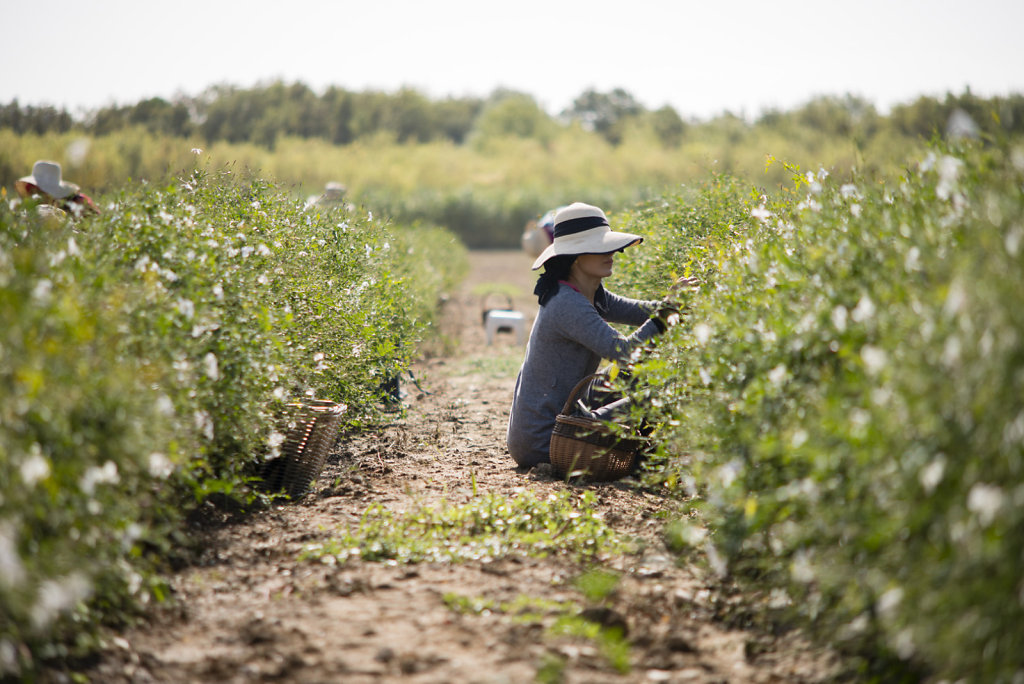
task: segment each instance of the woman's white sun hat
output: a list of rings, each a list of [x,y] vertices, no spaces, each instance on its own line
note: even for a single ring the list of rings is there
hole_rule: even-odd
[[[563,255],[596,254],[611,253],[642,242],[643,238],[634,234],[612,231],[606,216],[600,208],[580,202],[576,202],[560,209],[555,216],[553,241],[534,262],[531,270],[537,270],[551,257]]]
[[[55,199],[62,199],[77,194],[80,186],[62,179],[61,165],[55,162],[41,160],[34,163],[32,175],[21,178],[19,182],[32,184]]]

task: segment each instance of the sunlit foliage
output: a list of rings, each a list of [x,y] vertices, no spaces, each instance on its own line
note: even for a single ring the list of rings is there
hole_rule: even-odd
[[[684,300],[690,310],[662,343],[637,366],[640,412],[658,425],[663,485],[699,497],[704,527],[685,522],[672,528],[674,544],[707,549],[714,570],[756,580],[756,587],[781,589],[773,601],[814,622],[821,633],[849,648],[879,649],[942,677],[1007,682],[1020,677],[1024,616],[1021,579],[1024,482],[1024,235],[1024,152],[1021,148],[935,147],[897,176],[836,180],[825,171],[790,168],[794,182],[789,193],[772,199],[738,181],[721,178],[633,213],[627,227],[650,235],[643,249],[628,255],[623,275],[662,293],[674,274],[696,274],[704,285]]]

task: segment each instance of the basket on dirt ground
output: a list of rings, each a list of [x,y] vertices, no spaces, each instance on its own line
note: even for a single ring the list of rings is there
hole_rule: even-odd
[[[322,470],[337,438],[342,416],[346,409],[345,405],[325,400],[309,400],[304,402],[289,404],[288,428],[281,449],[281,455],[267,463],[262,477],[268,489],[285,493],[295,501],[305,495]]]
[[[582,379],[570,393],[561,412],[558,416],[551,436],[549,453],[552,466],[562,476],[580,474],[595,480],[606,481],[618,479],[630,473],[637,453],[646,443],[644,439],[625,436],[615,432],[604,421],[573,414],[572,410],[579,395],[593,379],[604,376],[600,374],[593,374]]]

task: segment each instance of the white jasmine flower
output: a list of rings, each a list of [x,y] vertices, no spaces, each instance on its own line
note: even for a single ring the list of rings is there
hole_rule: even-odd
[[[24,581],[26,574],[16,545],[16,530],[11,523],[4,521],[0,526],[0,586],[11,588],[18,586]]]
[[[959,361],[961,354],[962,346],[959,338],[955,335],[948,338],[944,344],[942,358],[944,364],[948,366],[953,366]]]
[[[975,483],[968,494],[967,508],[978,516],[979,521],[983,527],[987,527],[993,520],[1004,502],[1005,495],[1000,487],[983,483]]]
[[[281,447],[286,438],[286,435],[275,431],[270,434],[268,438],[268,442],[270,458],[275,458],[280,455]]]
[[[800,549],[795,553],[790,566],[790,571],[791,575],[795,581],[803,583],[810,583],[815,579],[815,575],[810,555],[807,551]]]
[[[161,395],[156,401],[155,406],[158,412],[165,416],[173,416],[175,411],[172,400],[166,395]]]
[[[840,194],[845,199],[859,199],[861,196],[856,186],[850,182],[840,187]]]
[[[728,570],[727,562],[717,550],[709,538],[705,544],[705,555],[710,566],[715,573],[719,578],[723,578],[727,576]]]
[[[887,362],[887,353],[882,349],[872,345],[865,345],[861,350],[861,357],[869,374],[876,375],[884,368]]]
[[[718,470],[718,472],[723,488],[728,488],[733,484],[740,473],[742,468],[740,462],[733,460],[721,466]]]
[[[953,316],[959,313],[967,303],[967,295],[963,285],[959,280],[955,280],[951,285],[944,305],[944,310],[947,315]]]
[[[838,305],[833,310],[831,314],[831,322],[838,332],[842,332],[845,331],[847,324],[847,317],[848,315],[847,310],[843,305]]]
[[[143,531],[143,527],[135,521],[126,526],[122,532],[121,539],[122,544],[125,549],[130,548],[136,541],[142,537]]]
[[[178,312],[187,318],[191,319],[194,315],[195,311],[195,305],[191,300],[183,298],[179,298],[175,304],[175,307]]]
[[[923,467],[919,475],[919,480],[926,493],[931,494],[942,480],[944,473],[946,462],[945,456],[940,453],[935,456],[928,464]]]
[[[31,447],[29,456],[20,463],[20,473],[23,481],[30,487],[49,476],[50,472],[50,466],[48,461],[42,453],[40,446],[36,442]]]
[[[959,159],[946,155],[938,161],[937,170],[939,180],[936,189],[936,195],[941,199],[945,200],[951,196],[956,184],[959,174],[960,169],[963,164]]]
[[[39,303],[46,303],[50,298],[53,283],[48,279],[43,278],[38,281],[32,291],[32,299]]]
[[[203,362],[205,375],[211,380],[216,381],[220,378],[218,360],[215,354],[208,352],[204,357]]]
[[[892,641],[893,646],[898,656],[904,660],[908,660],[913,656],[916,651],[916,647],[911,630],[908,628],[900,631]]]
[[[709,341],[712,333],[712,329],[708,324],[701,322],[694,326],[694,334],[699,344],[704,345]]]
[[[162,479],[166,478],[173,472],[174,466],[172,462],[161,452],[152,452],[148,458],[148,471],[151,476]]]
[[[902,601],[904,593],[902,589],[898,587],[894,587],[884,592],[878,600],[876,606],[878,613],[884,618],[890,617],[893,611],[899,606]]]
[[[776,609],[784,608],[792,604],[792,600],[786,591],[781,588],[774,588],[770,594],[768,602],[769,607]]]
[[[31,615],[33,626],[38,629],[46,628],[60,613],[68,611],[91,594],[92,588],[88,579],[84,574],[76,572],[58,580],[46,580],[40,585],[35,603],[31,610]]]
[[[79,486],[82,491],[91,496],[94,493],[96,484],[116,484],[119,480],[119,476],[117,467],[115,463],[107,460],[102,467],[91,467],[86,470],[80,480]]]
[[[1005,247],[1009,255],[1015,257],[1019,252],[1022,242],[1024,242],[1024,231],[1020,226],[1016,226],[1008,231],[1005,237]]]
[[[856,322],[861,323],[873,317],[876,310],[875,306],[868,295],[862,296],[854,310],[850,314],[852,319]]]
[[[61,250],[51,255],[49,262],[50,267],[55,267],[59,265],[64,261],[68,254],[63,250]]]
[[[912,272],[920,270],[921,266],[920,253],[920,249],[915,246],[908,251],[904,261],[904,269],[908,272]]]
[[[196,411],[194,414],[194,423],[196,427],[208,441],[212,441],[214,438],[214,425],[211,417],[206,411]]]

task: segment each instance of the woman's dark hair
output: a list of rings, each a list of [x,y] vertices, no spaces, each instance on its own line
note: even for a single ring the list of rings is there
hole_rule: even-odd
[[[578,255],[560,255],[549,258],[544,264],[544,271],[539,277],[533,293],[538,296],[539,305],[545,305],[559,289],[559,281],[568,279],[571,266]]]

